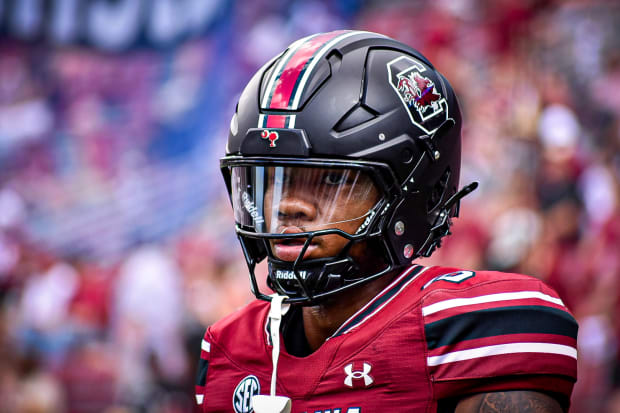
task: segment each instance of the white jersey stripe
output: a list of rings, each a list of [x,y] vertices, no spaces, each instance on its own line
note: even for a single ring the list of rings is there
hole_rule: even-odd
[[[559,305],[564,306],[564,304],[561,299],[550,296],[539,291],[521,291],[519,292],[514,292],[498,293],[468,298],[456,298],[438,302],[422,308],[422,312],[424,316],[436,313],[447,309],[469,305],[486,303],[534,298],[539,299]]]
[[[205,340],[203,339],[201,343],[201,349],[207,352],[210,352],[211,348],[211,344]]]
[[[427,357],[427,365],[432,366],[490,356],[507,354],[530,353],[542,353],[563,355],[577,359],[577,350],[573,347],[564,345],[548,343],[510,343],[506,344],[494,345],[459,351],[452,352],[437,356],[431,356]]]
[[[202,405],[202,404],[204,400],[204,395],[202,394],[196,394],[195,397],[196,397],[196,401],[198,405]]]

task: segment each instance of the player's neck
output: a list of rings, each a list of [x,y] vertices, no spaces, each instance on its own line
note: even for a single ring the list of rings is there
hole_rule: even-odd
[[[399,272],[388,274],[355,290],[346,292],[326,303],[322,303],[316,306],[306,307],[302,309],[304,328],[305,333],[310,349],[314,352],[350,317],[373,298],[389,284]]]

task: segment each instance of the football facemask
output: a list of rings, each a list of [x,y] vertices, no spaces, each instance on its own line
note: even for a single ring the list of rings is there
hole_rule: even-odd
[[[243,240],[252,239],[253,244],[261,245],[269,259],[270,269],[267,284],[280,294],[290,296],[289,302],[303,301],[310,303],[322,298],[324,291],[333,291],[357,281],[366,281],[362,275],[371,271],[376,272],[377,262],[370,264],[364,255],[370,230],[376,220],[377,212],[385,202],[387,184],[374,166],[335,161],[327,164],[322,160],[313,166],[307,159],[301,164],[250,163],[232,160],[227,163],[232,204],[238,232],[246,253],[248,245]],[[263,294],[252,277],[254,291],[260,298]],[[358,279],[350,279],[351,273],[356,273]],[[383,263],[383,270],[390,269]]]

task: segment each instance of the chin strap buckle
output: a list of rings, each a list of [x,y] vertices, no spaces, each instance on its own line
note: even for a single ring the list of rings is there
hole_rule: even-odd
[[[271,302],[269,315],[270,323],[270,331],[272,346],[272,361],[273,365],[271,382],[270,395],[257,395],[252,397],[252,405],[255,413],[291,413],[291,402],[290,398],[283,396],[276,396],[275,392],[276,390],[277,368],[280,350],[280,326],[282,318],[290,308],[290,304],[283,304],[283,301],[289,297],[273,293],[271,296]]]

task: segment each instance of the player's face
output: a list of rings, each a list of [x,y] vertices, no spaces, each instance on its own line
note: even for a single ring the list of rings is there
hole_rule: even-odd
[[[269,232],[287,234],[314,231],[335,228],[354,235],[380,197],[379,192],[370,178],[364,173],[358,170],[280,167],[270,167],[267,172],[267,187],[264,200],[266,224]],[[314,238],[304,255],[304,260],[334,256],[338,254],[348,242],[347,238],[334,234]],[[271,240],[270,245],[276,258],[286,261],[294,261],[299,255],[306,240],[305,238]],[[351,251],[352,256],[361,253],[359,245],[354,245]]]

